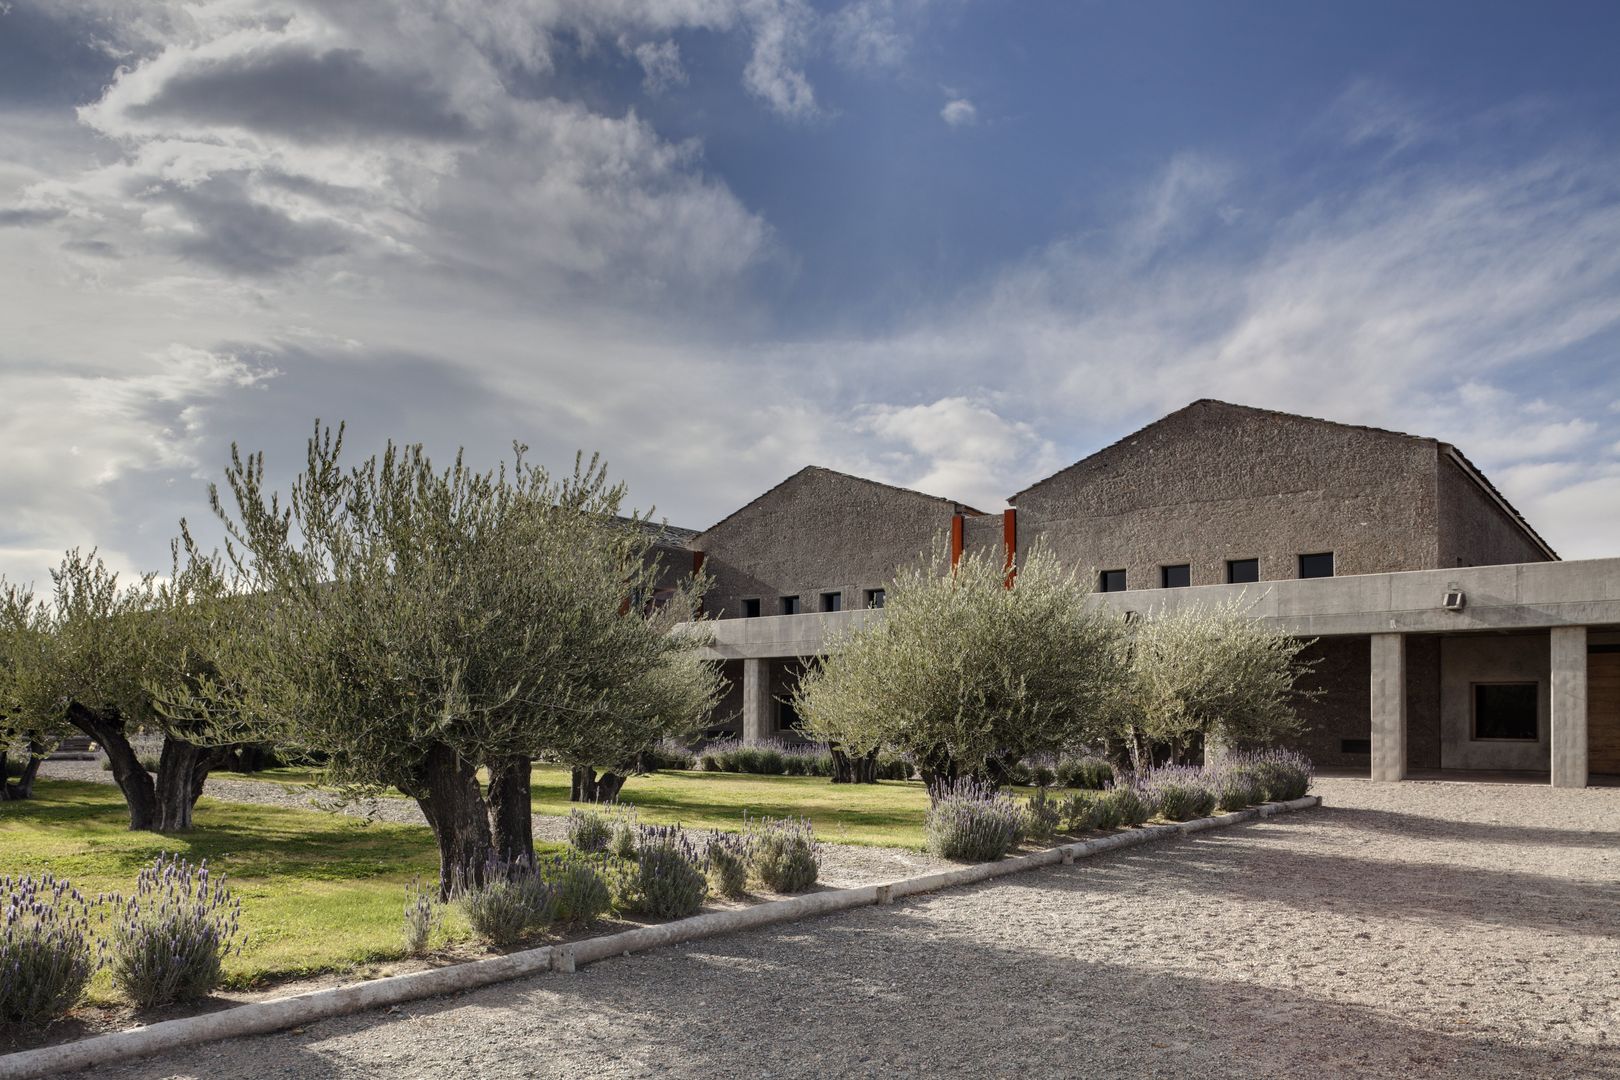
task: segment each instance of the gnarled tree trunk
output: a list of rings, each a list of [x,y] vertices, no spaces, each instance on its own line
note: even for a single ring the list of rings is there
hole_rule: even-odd
[[[157,828],[158,814],[155,785],[152,777],[140,763],[124,729],[123,719],[115,712],[100,712],[74,702],[68,706],[67,720],[103,748],[108,757],[114,779],[123,793],[128,807],[131,831],[153,831]]]
[[[875,784],[877,780],[877,767],[878,753],[875,749],[864,755],[853,757],[835,745],[830,747],[833,764],[832,782],[836,784],[841,783],[862,783]]]
[[[523,859],[533,860],[534,855],[530,782],[532,760],[526,756],[514,756],[490,765],[490,778],[488,786],[488,808],[494,849],[503,860],[513,862]]]
[[[604,803],[616,800],[628,776],[607,770],[598,776],[593,767],[576,766],[572,769],[570,801],[579,802]]]
[[[20,776],[14,781],[10,780],[6,772],[7,760],[7,752],[0,747],[0,801],[19,801],[31,798],[33,786],[40,764],[44,759],[44,747],[39,743],[30,741],[28,759]]]
[[[192,827],[194,806],[202,793],[209,771],[228,757],[229,750],[201,747],[169,735],[163,742],[155,785],[156,831],[168,833],[189,831]]]
[[[414,789],[419,806],[435,834],[440,856],[440,890],[442,898],[449,899],[459,884],[482,884],[484,870],[492,851],[490,820],[486,803],[478,780],[476,766],[442,743],[434,743],[419,768]]]

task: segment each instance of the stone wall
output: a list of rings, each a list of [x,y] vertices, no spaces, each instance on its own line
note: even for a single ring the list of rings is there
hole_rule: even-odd
[[[797,594],[804,612],[818,611],[823,593],[841,593],[844,610],[864,607],[866,590],[887,587],[898,569],[917,560],[936,543],[946,544],[957,503],[816,467],[804,469],[696,538],[692,546],[704,552],[703,569],[716,580],[705,601],[705,611],[722,619],[742,616],[744,598],[759,597],[763,616],[782,614],[781,597]]]
[[[1225,583],[1227,560],[1259,558],[1261,580],[1297,578],[1299,554],[1332,551],[1337,576],[1435,567],[1438,555],[1435,492],[1435,441],[1204,400],[1180,410],[1017,495],[1020,550],[1040,541],[1086,572],[1126,568],[1130,589],[1159,588],[1162,565],[1190,563],[1192,585]]]
[[[1441,567],[1495,565],[1547,561],[1547,554],[1514,518],[1502,510],[1501,506],[1458,464],[1443,453],[1438,461],[1439,553]]]

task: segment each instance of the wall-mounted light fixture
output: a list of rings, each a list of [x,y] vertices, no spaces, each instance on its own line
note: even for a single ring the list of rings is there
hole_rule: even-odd
[[[1448,585],[1444,594],[1443,603],[1443,609],[1454,612],[1461,612],[1466,606],[1466,594],[1454,583]]]

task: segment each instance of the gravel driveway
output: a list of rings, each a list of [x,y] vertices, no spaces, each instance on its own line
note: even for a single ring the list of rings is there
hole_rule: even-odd
[[[1326,780],[1318,785],[1329,806],[901,903],[604,962],[570,976],[544,976],[462,995],[313,1025],[308,1030],[197,1047],[165,1058],[94,1071],[97,1078],[161,1077],[852,1076],[1189,1077],[1620,1077],[1620,790]]]

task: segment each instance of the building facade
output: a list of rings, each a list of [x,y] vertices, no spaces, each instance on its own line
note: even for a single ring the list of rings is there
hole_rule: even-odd
[[[706,601],[733,690],[715,716],[715,729],[754,738],[790,732],[795,719],[786,701],[804,658],[822,653],[830,636],[880,613],[886,581],[936,544],[1017,555],[1041,544],[1093,581],[1096,602],[1144,613],[1185,604],[1242,600],[1261,618],[1309,639],[1320,697],[1301,706],[1309,728],[1300,745],[1316,762],[1390,778],[1432,770],[1546,772],[1558,783],[1585,782],[1587,772],[1620,774],[1620,562],[1559,563],[1555,552],[1458,449],[1434,439],[1205,400],[1192,403],[1012,496],[1003,514],[814,467],[803,470],[685,543],[716,585]],[[1580,751],[1572,750],[1574,711],[1580,711]]]

